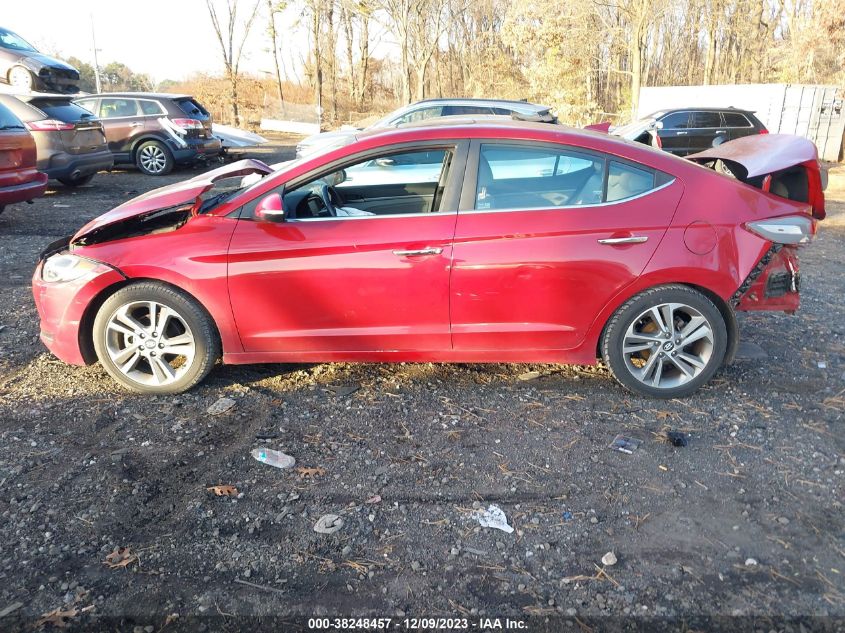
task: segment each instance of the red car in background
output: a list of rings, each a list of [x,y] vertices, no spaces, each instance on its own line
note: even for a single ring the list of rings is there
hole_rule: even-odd
[[[44,194],[48,180],[47,176],[36,169],[37,152],[34,139],[23,123],[9,110],[0,103],[0,213],[10,204],[29,201]]]
[[[771,158],[743,171],[742,163],[755,155],[748,147],[734,156],[700,158],[727,168],[717,170],[605,134],[540,124],[461,121],[451,125],[411,126],[364,135],[348,146],[284,164],[276,171],[257,161],[242,161],[148,193],[121,205],[47,248],[34,274],[33,289],[41,320],[41,340],[61,359],[74,365],[99,361],[120,384],[143,393],[177,393],[198,384],[221,356],[224,363],[354,361],[550,362],[593,364],[602,357],[620,383],[636,393],[658,397],[681,397],[700,387],[733,356],[739,340],[736,310],[797,310],[799,302],[798,246],[811,240],[825,209],[814,145],[795,137],[767,136],[764,150]],[[355,181],[363,164],[407,172],[408,180]],[[789,148],[782,163],[775,159],[781,145]]]

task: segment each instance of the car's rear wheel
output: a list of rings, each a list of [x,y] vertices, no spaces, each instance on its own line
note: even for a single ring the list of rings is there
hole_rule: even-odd
[[[59,182],[67,186],[72,187],[76,187],[83,186],[91,182],[95,174],[87,174],[89,175],[75,177],[75,178],[70,177],[64,178],[58,178]]]
[[[105,369],[119,383],[134,392],[152,394],[169,394],[182,392],[194,386],[206,376],[220,356],[220,343],[211,317],[193,298],[166,285],[154,282],[140,282],[119,290],[105,301],[96,315],[93,327],[94,346],[98,357]]]
[[[174,168],[174,159],[169,149],[162,143],[158,141],[146,141],[139,146],[136,151],[136,163],[138,168],[144,173],[150,175],[164,175],[169,173]]]
[[[9,84],[15,87],[30,91],[35,87],[35,79],[31,72],[27,69],[21,66],[14,66],[9,70],[8,77]]]
[[[623,386],[638,394],[662,398],[683,397],[695,391],[710,379],[723,363],[727,347],[727,328],[722,314],[710,299],[700,292],[686,286],[672,285],[650,289],[632,298],[617,310],[606,327],[602,339],[602,355],[615,377]]]

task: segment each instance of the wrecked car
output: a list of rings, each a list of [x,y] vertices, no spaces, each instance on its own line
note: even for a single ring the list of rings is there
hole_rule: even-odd
[[[33,290],[41,322],[40,338],[57,357],[70,364],[100,363],[117,382],[132,391],[154,394],[182,392],[200,382],[220,358],[225,363],[364,361],[606,363],[622,386],[638,394],[661,398],[684,397],[704,385],[735,353],[739,338],[737,310],[797,310],[800,290],[798,248],[812,240],[825,210],[820,180],[812,172],[814,149],[791,138],[771,137],[763,147],[747,146],[740,156],[699,157],[744,166],[746,176],[736,177],[612,136],[529,122],[463,122],[366,133],[345,147],[286,163],[275,171],[259,161],[242,161],[130,200],[45,249],[34,273]],[[436,153],[441,169],[424,180],[341,186],[358,166],[389,157],[395,166],[421,162],[429,168]],[[793,187],[787,175],[796,164],[807,169],[806,189]],[[783,160],[763,162],[758,153],[780,154]],[[755,186],[758,177],[770,178],[768,188]]]
[[[80,75],[78,70],[65,62],[43,54],[21,37],[10,30],[0,27],[0,80],[22,91],[41,91],[72,94],[79,92]]]

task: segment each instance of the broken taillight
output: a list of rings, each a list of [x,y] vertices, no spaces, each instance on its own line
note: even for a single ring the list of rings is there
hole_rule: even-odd
[[[31,131],[65,131],[72,130],[75,128],[74,124],[53,119],[44,119],[46,120],[33,121],[25,123],[26,127]]]
[[[746,229],[765,239],[775,243],[795,245],[807,243],[813,239],[816,227],[816,223],[810,216],[808,211],[808,215],[785,216],[750,222],[745,225]]]
[[[176,126],[185,130],[200,130],[204,128],[201,121],[195,119],[185,118],[174,118],[169,120]]]

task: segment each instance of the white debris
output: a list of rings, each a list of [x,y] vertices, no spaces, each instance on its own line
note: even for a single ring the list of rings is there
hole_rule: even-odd
[[[313,528],[315,532],[323,534],[331,534],[341,529],[343,525],[343,520],[340,516],[332,514],[326,514],[319,518]]]
[[[257,460],[261,462],[277,468],[284,469],[292,468],[296,462],[295,458],[287,454],[280,451],[262,447],[251,450],[251,455]]]
[[[515,530],[508,523],[507,518],[503,510],[495,504],[490,504],[486,511],[479,509],[474,513],[474,517],[482,527],[488,527],[501,530],[507,533],[511,533]]]
[[[611,551],[606,553],[601,559],[602,564],[606,566],[614,566],[617,562],[617,558],[615,554]]]
[[[756,559],[752,558],[747,558],[745,561],[745,566],[752,567],[752,566],[756,566],[758,565],[758,561]]]

